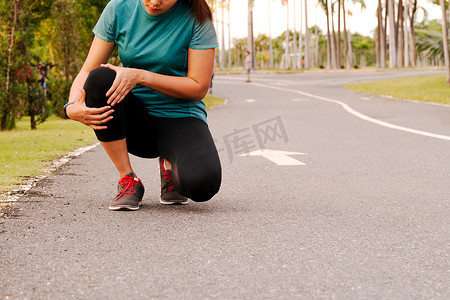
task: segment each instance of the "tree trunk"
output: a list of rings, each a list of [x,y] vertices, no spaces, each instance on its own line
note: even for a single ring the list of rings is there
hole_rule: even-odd
[[[286,25],[285,44],[286,44],[285,49],[285,69],[290,69],[289,49],[289,34],[290,36],[289,29],[289,4],[287,0],[286,7],[286,11],[287,15],[286,18]]]
[[[332,67],[333,69],[337,69],[337,65],[336,44],[336,36],[334,24],[334,6],[332,2],[331,7],[331,18],[332,30],[331,43],[332,61]]]
[[[413,0],[413,5],[411,14],[410,19],[410,26],[411,44],[412,56],[411,61],[412,59],[412,65],[415,66],[417,65],[417,53],[416,46],[415,27],[415,14],[417,10],[417,0]]]
[[[389,16],[389,67],[392,68],[396,68],[397,66],[397,53],[395,35],[395,23],[394,4],[394,0],[389,0],[388,6]]]
[[[399,62],[399,66],[402,67],[404,66],[404,37],[403,14],[404,16],[403,9],[404,11],[403,5],[403,1],[399,0],[398,7],[398,17],[397,26],[398,28],[397,49],[399,49],[398,54]]]
[[[222,22],[221,27],[221,47],[219,48],[220,56],[220,60],[219,58],[220,63],[220,67],[221,69],[225,69],[225,63],[226,65],[225,58],[225,28],[224,9],[225,11],[224,4],[224,0],[222,0],[221,3],[221,18]]]
[[[446,70],[446,81],[447,85],[450,85],[450,60],[449,56],[448,39],[448,29],[447,22],[446,5],[444,0],[440,0],[440,4],[442,13],[442,24],[443,42],[444,58]]]
[[[309,41],[310,43],[309,36],[309,32],[308,21],[307,14],[308,16],[307,1],[309,0],[304,0],[304,8],[305,14],[304,12],[305,24],[305,68],[308,69],[310,68],[310,46]]]
[[[247,50],[250,51],[250,54],[252,58],[252,69],[254,66],[254,59],[255,57],[253,43],[254,38],[253,35],[253,4],[254,0],[249,0],[248,3],[248,29],[247,46]]]
[[[384,26],[384,44],[386,48],[385,49],[386,66],[387,68],[388,50],[388,44],[387,40],[388,34],[387,36],[388,27],[388,23],[389,11],[388,7],[389,3],[389,0],[385,0],[385,9]]]
[[[409,34],[408,27],[407,25],[409,13],[408,14],[409,8],[409,0],[405,0],[404,11],[404,18],[403,16],[404,21],[403,30],[404,36],[403,40],[404,38],[404,65],[405,67],[409,67],[409,37],[408,39]]]
[[[349,50],[347,30],[346,24],[346,20],[345,3],[346,0],[343,0],[342,3],[343,22],[343,28],[344,34],[343,32],[344,38],[344,54],[346,63],[346,67],[347,69],[351,69],[351,61],[349,58]]]
[[[300,4],[301,6],[301,10],[300,8],[301,14],[301,22],[299,38],[299,49],[298,53],[299,53],[298,65],[300,69],[303,69],[303,15],[302,0]]]
[[[228,18],[228,68],[231,69],[232,67],[231,48],[232,50],[231,39],[231,29],[230,4],[230,0],[228,0],[227,4]]]
[[[319,47],[318,38],[319,40],[318,32],[317,28],[318,29],[317,23],[316,21],[314,32],[315,40],[314,38],[315,44],[315,48],[314,65],[315,67],[319,67],[321,62],[321,60],[319,63]]]
[[[331,39],[329,23],[329,11],[328,0],[325,0],[325,5],[327,24],[327,69],[329,69],[332,67],[331,62],[331,56],[332,58],[331,49]]]
[[[377,68],[381,68],[381,47],[382,27],[382,23],[381,4],[381,0],[378,0],[377,15],[377,32],[376,51],[376,66]]]
[[[8,117],[10,113],[9,108],[11,104],[10,102],[11,94],[10,96],[11,74],[13,62],[13,54],[12,52],[15,46],[15,33],[17,24],[18,12],[18,8],[19,0],[13,0],[13,17],[10,31],[9,38],[7,53],[6,77],[5,80],[5,93],[4,97],[6,103],[2,110],[1,115],[0,126],[0,130],[6,130],[8,126]]]
[[[295,59],[298,51],[297,50],[297,45],[296,26],[296,20],[297,16],[296,11],[296,1],[294,0],[294,19],[293,38],[293,54],[295,54],[294,58],[294,62],[293,65],[294,69],[299,69],[300,67],[300,59],[302,58]],[[300,39],[298,40],[301,40],[301,26],[300,29]],[[301,20],[301,16],[300,14],[300,18]],[[301,2],[301,0],[299,1]],[[301,3],[299,4],[301,5]],[[300,10],[301,12],[301,9]],[[301,42],[300,43],[301,45]]]
[[[337,39],[337,43],[336,60],[337,68],[341,68],[341,27],[341,4],[342,0],[338,0],[338,26]]]
[[[270,0],[268,5],[269,19],[269,38],[270,56],[270,68],[274,68],[273,53],[273,46],[271,30],[271,17]]]

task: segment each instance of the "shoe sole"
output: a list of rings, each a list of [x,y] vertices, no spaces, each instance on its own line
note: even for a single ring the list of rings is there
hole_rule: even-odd
[[[189,199],[183,200],[168,200],[160,199],[160,203],[166,205],[187,205],[189,201]]]
[[[109,210],[116,211],[134,211],[139,210],[140,207],[138,206],[124,205],[119,205],[117,206],[109,206]]]

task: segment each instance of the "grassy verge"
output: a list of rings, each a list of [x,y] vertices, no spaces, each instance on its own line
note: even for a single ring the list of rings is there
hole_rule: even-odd
[[[31,131],[30,126],[29,118],[24,118],[17,122],[17,126],[14,130],[5,132],[0,132],[0,199],[2,194],[12,190],[19,185],[24,183],[28,178],[45,173],[43,170],[51,165],[53,161],[65,155],[72,150],[77,148],[95,143],[97,140],[92,130],[80,123],[55,117],[51,117],[45,122],[37,126],[37,130]],[[207,109],[223,104],[224,99],[209,95],[204,99]],[[2,204],[0,201],[0,215],[2,211]]]
[[[425,76],[402,78],[383,80],[365,83],[349,84],[344,87],[363,93],[378,95],[386,95],[401,99],[406,99],[420,101],[441,103],[444,104],[450,104],[450,87],[446,85],[445,81],[446,81],[445,75],[432,75],[428,76]]]
[[[224,99],[219,97],[208,94],[204,100],[206,108],[206,110],[208,110],[214,107],[219,106],[223,104],[224,104]]]
[[[31,176],[35,176],[43,173],[43,169],[50,166],[53,160],[63,156],[73,149],[90,144],[93,144],[96,140],[94,133],[87,127],[80,123],[62,119],[55,117],[51,117],[45,122],[37,126],[37,130],[31,131],[29,128],[29,118],[24,118],[17,122],[17,126],[15,130],[4,132],[0,132],[0,193],[6,192],[11,190],[19,184],[23,183],[25,179]]]

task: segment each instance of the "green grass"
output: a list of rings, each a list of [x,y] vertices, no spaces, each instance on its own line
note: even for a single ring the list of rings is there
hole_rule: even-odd
[[[17,128],[11,131],[0,132],[0,194],[11,190],[19,184],[24,183],[26,178],[44,173],[43,169],[50,166],[53,160],[60,158],[72,150],[82,146],[92,144],[96,142],[96,138],[92,130],[80,123],[62,119],[55,117],[51,117],[45,122],[37,126],[36,130],[30,131],[29,118],[24,118],[17,122]]]
[[[224,104],[224,99],[219,97],[208,94],[204,100],[207,111],[208,110],[214,107]]]
[[[401,99],[405,99],[428,102],[433,102],[445,104],[450,104],[450,86],[446,85],[446,75],[431,75],[429,76],[425,76],[401,78],[376,81],[372,82],[352,84],[349,84],[344,87],[360,92],[377,95],[386,95]]]

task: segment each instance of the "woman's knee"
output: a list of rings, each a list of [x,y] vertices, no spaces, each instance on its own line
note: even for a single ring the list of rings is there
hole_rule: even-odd
[[[188,197],[192,200],[196,202],[204,202],[209,200],[219,191],[221,183],[221,171],[219,166],[219,168],[201,171],[199,170],[190,174],[180,181],[182,181],[182,186],[183,194]]]
[[[86,105],[89,107],[102,107],[106,105],[107,100],[106,93],[111,86],[114,80],[116,75],[115,71],[108,68],[103,67],[99,67],[91,71],[88,76],[86,80],[84,85],[84,89],[86,92]]]

